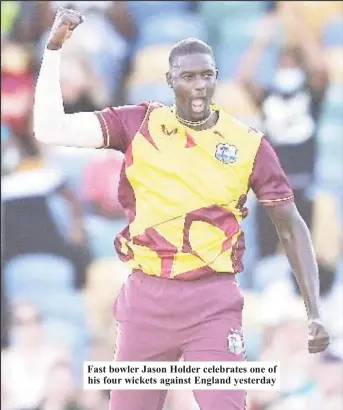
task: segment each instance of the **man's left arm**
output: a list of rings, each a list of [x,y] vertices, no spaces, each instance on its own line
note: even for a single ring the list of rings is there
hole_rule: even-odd
[[[319,283],[318,268],[309,230],[303,219],[299,213],[295,203],[287,203],[289,204],[268,207],[267,210],[275,226],[301,292],[305,305],[309,322],[309,335],[308,348],[310,353],[315,353],[323,351],[329,346],[329,337],[324,327],[321,322],[319,304]]]
[[[309,322],[309,330],[308,349],[310,353],[317,353],[325,350],[329,344],[329,336],[320,318],[319,297],[319,283],[318,268],[309,230],[299,213],[295,204],[293,193],[288,180],[279,162],[277,155],[265,138],[263,138],[255,160],[253,171],[250,180],[250,185],[260,202],[269,214],[275,226],[300,289],[305,305]]]

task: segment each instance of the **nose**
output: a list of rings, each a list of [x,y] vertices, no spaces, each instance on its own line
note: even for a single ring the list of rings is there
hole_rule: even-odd
[[[204,91],[206,89],[206,85],[204,79],[202,78],[198,78],[196,81],[195,86],[195,90],[199,92],[202,91]]]

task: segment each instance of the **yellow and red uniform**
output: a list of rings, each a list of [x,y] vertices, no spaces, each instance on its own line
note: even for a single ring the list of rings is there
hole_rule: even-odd
[[[215,126],[207,130],[195,131],[179,123],[171,108],[155,103],[107,109],[97,114],[102,127],[105,146],[122,151],[125,155],[119,187],[119,199],[128,217],[129,226],[116,237],[116,249],[121,259],[127,262],[133,271],[140,271],[149,275],[186,280],[223,273],[235,273],[243,271],[244,236],[240,224],[247,215],[247,210],[244,206],[248,191],[252,188],[260,201],[268,206],[293,200],[293,194],[276,156],[262,134],[238,121],[219,107],[212,106],[220,115]]]

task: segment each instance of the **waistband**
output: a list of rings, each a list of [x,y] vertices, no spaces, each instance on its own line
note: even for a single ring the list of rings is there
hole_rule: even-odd
[[[167,287],[168,289],[175,288],[184,287],[182,288],[193,287],[195,284],[200,285],[204,285],[212,283],[226,283],[230,282],[237,285],[236,275],[231,273],[218,273],[210,275],[203,277],[196,278],[189,280],[185,280],[174,278],[166,278],[147,274],[139,270],[134,270],[130,276],[132,276],[132,279],[140,281],[142,283],[148,283],[152,285],[152,286],[156,285],[162,287]]]

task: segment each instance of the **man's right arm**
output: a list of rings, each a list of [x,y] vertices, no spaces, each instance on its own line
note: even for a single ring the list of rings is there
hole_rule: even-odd
[[[72,114],[65,114],[60,83],[60,63],[63,43],[72,35],[74,29],[83,22],[83,16],[75,10],[60,8],[57,13],[44,54],[35,92],[34,113],[34,131],[36,139],[47,144],[73,147],[96,148],[108,147],[125,152],[130,140],[134,136],[146,117],[148,106],[144,103],[138,106],[126,106],[114,108],[111,107],[98,112],[84,112]]]
[[[66,115],[64,111],[63,101],[60,83],[60,62],[63,44],[72,34],[75,28],[83,22],[83,16],[79,13],[73,10],[60,8],[57,12],[50,34],[47,46],[44,53],[42,63],[35,90],[34,113],[33,123],[34,127],[34,134],[37,139],[42,142],[55,145],[82,147],[90,147],[99,148],[103,146],[102,130],[99,121],[94,113],[79,113]]]
[[[43,59],[35,91],[34,114],[34,130],[35,138],[42,142],[54,145],[79,147],[98,148],[104,146],[104,142],[103,135],[100,123],[95,113],[90,112],[86,112],[71,114],[65,114],[64,110],[62,94],[60,84],[60,69],[61,49],[54,50],[46,49],[44,53]]]

